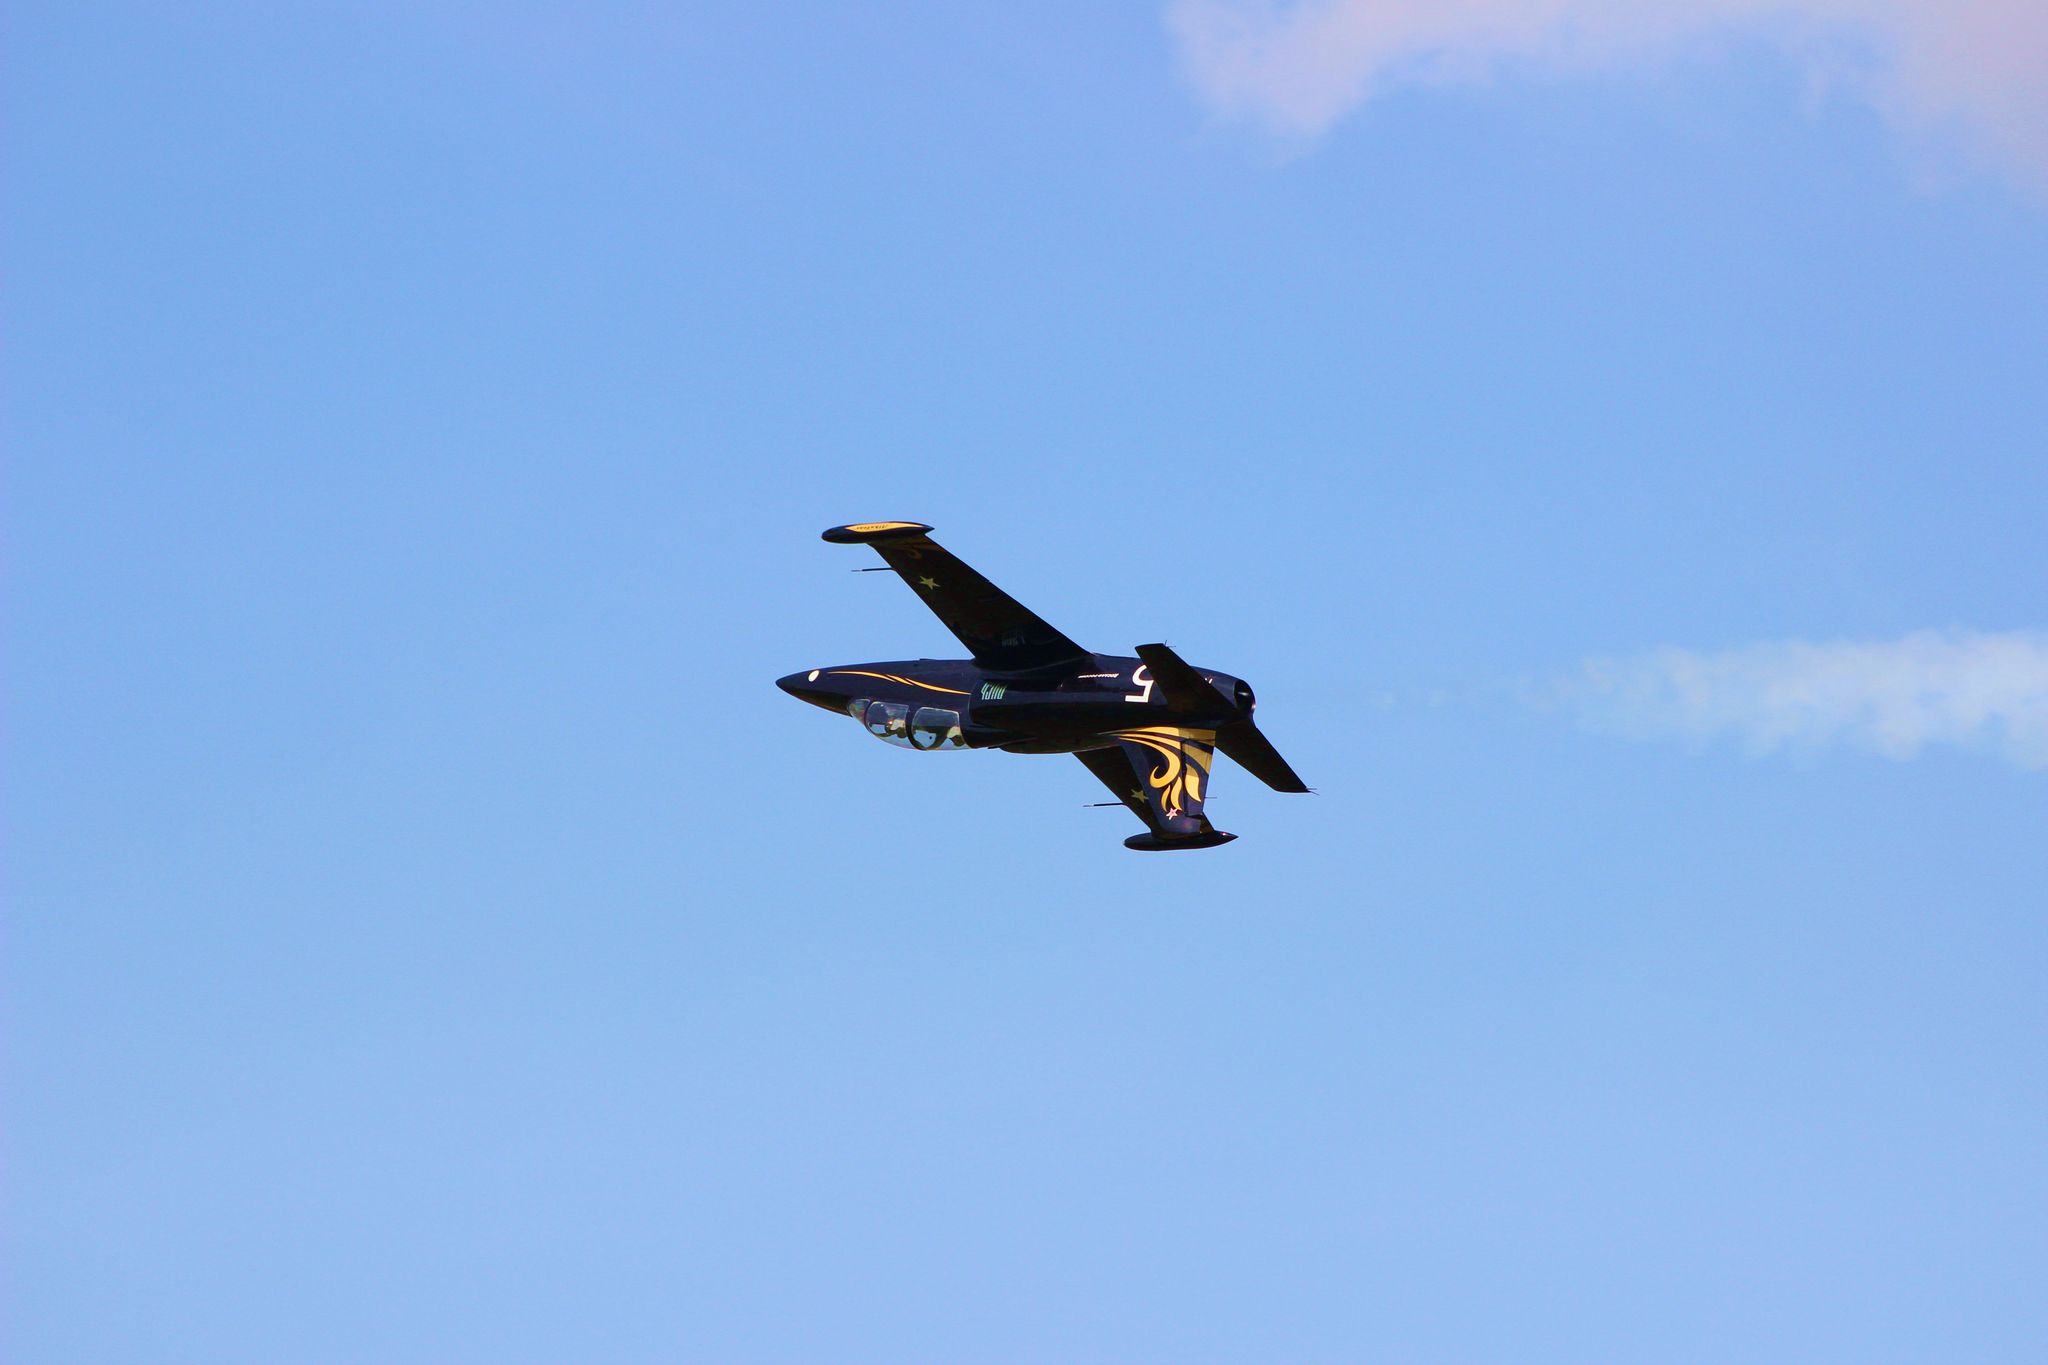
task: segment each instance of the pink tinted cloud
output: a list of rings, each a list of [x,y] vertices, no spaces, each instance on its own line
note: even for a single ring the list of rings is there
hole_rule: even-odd
[[[1213,107],[1295,137],[1314,137],[1358,105],[1392,86],[1485,81],[1509,69],[1557,75],[1665,58],[1685,47],[1736,34],[1767,38],[1853,87],[1914,137],[1960,143],[2048,190],[2048,0],[1297,0],[1170,0],[1167,17],[1191,81]]]

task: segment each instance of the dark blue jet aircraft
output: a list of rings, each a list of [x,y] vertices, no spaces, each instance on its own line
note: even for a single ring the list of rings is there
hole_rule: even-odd
[[[1135,657],[1093,654],[1063,635],[929,538],[930,526],[911,522],[876,522],[837,527],[822,533],[827,542],[869,544],[972,653],[970,660],[891,661],[807,670],[777,680],[784,692],[823,708],[851,715],[883,741],[918,750],[993,748],[1015,753],[1072,753],[1148,827],[1125,846],[1147,851],[1213,847],[1237,837],[1214,828],[1203,814],[1215,750],[1220,750],[1279,792],[1309,790],[1253,723],[1254,691],[1242,679],[1189,665],[1164,644],[1139,645]]]

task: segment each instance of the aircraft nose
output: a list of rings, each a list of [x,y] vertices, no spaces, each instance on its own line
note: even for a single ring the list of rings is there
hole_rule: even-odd
[[[800,700],[829,709],[838,709],[839,704],[829,689],[818,686],[819,670],[809,670],[788,675],[777,680],[776,685],[786,693]]]

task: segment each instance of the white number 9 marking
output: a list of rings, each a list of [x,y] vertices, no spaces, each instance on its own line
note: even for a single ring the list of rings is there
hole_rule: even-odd
[[[1155,682],[1149,673],[1147,666],[1140,664],[1133,672],[1131,681],[1142,689],[1138,692],[1125,695],[1123,699],[1128,702],[1137,703],[1149,703]]]

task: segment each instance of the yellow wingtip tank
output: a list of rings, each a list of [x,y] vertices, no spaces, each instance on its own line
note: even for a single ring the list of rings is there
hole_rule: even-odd
[[[928,533],[935,528],[927,524],[904,521],[884,521],[837,526],[824,531],[821,538],[829,542],[846,544],[867,542]]]

